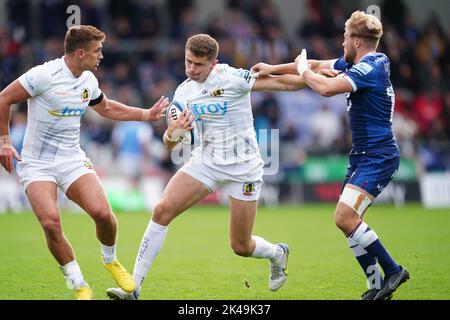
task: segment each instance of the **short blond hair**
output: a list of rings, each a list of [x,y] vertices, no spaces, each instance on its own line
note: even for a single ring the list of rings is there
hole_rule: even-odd
[[[377,46],[383,34],[383,28],[382,24],[378,18],[374,15],[368,14],[362,11],[355,11],[347,21],[346,20],[345,27],[348,32],[350,36],[355,37],[363,38],[368,40]]]
[[[206,34],[197,34],[192,36],[187,40],[186,44],[185,49],[191,51],[195,56],[200,57],[207,57],[209,61],[213,61],[213,60],[217,59],[219,48],[219,46],[216,40],[210,36]]]

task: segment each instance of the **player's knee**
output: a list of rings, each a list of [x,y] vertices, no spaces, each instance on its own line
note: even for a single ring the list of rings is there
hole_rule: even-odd
[[[164,201],[160,201],[155,207],[153,211],[152,218],[152,220],[156,223],[163,225],[168,225],[172,220],[175,213],[173,206],[172,206],[168,203]]]
[[[96,224],[105,225],[111,226],[116,224],[116,219],[113,213],[109,211],[106,211],[101,214],[97,216],[96,220]]]
[[[344,216],[338,211],[336,211],[334,217],[334,221],[336,226],[340,229],[345,228],[346,220]]]
[[[358,223],[360,219],[359,218],[356,214],[349,215],[348,213],[338,210],[337,209],[334,216],[334,220],[336,225],[344,234],[348,234],[352,232],[354,228],[354,225]]]
[[[235,254],[240,256],[247,257],[251,255],[252,253],[252,249],[250,241],[249,243],[240,241],[232,241],[231,243],[231,247],[233,251]]]
[[[95,222],[97,224],[113,224],[115,221],[115,217],[108,206],[99,204],[89,207],[88,210],[87,210],[89,214]]]
[[[57,218],[47,218],[49,219],[42,220],[41,223],[42,227],[47,238],[52,241],[57,241],[63,236],[62,233],[62,229],[60,220]]]

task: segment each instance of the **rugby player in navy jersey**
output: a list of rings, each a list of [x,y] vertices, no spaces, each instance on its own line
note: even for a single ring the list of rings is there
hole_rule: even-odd
[[[405,268],[395,262],[381,243],[377,235],[363,220],[363,216],[372,202],[382,191],[392,179],[399,167],[400,154],[392,129],[392,121],[395,99],[394,92],[390,79],[390,61],[386,55],[376,52],[383,30],[381,22],[374,16],[360,11],[355,11],[345,25],[344,42],[344,57],[334,60],[321,61],[315,60],[307,60],[307,54],[304,48],[294,63],[279,65],[269,65],[262,63],[255,65],[251,70],[261,76],[270,74],[299,73],[310,88],[323,96],[332,96],[337,94],[346,93],[348,104],[349,123],[352,134],[352,149],[349,156],[349,164],[342,191],[335,212],[335,223],[348,239],[349,245],[367,277],[370,289],[361,295],[363,300],[389,300],[396,289],[409,279],[409,273]],[[384,270],[384,280],[381,275],[378,265]]]

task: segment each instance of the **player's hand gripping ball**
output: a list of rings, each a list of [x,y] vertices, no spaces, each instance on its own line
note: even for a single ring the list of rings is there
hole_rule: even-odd
[[[173,141],[177,141],[183,144],[189,145],[193,145],[195,141],[195,131],[194,133],[195,128],[191,130],[183,128],[177,128],[172,132],[171,138]],[[170,118],[173,120],[178,120],[183,112],[186,108],[186,106],[183,102],[173,100],[169,105],[166,114],[166,123],[168,127],[170,123]],[[194,121],[189,125],[194,128],[195,123]]]

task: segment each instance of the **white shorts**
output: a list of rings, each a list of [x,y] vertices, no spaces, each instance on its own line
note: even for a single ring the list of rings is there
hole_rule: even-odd
[[[201,161],[197,160],[194,153],[190,160],[180,170],[184,172],[203,183],[212,193],[220,186],[223,186],[228,195],[236,199],[244,201],[258,201],[263,181],[262,177],[264,172],[263,170],[264,162],[255,162],[247,164],[219,165],[210,166]]]
[[[65,159],[57,159],[53,162],[45,161],[34,159],[24,159],[17,163],[17,173],[19,178],[19,182],[23,185],[25,190],[30,183],[37,181],[48,181],[53,182],[58,185],[61,190],[66,193],[72,183],[82,176],[89,173],[95,173],[93,166],[89,158],[85,157],[78,157]]]

